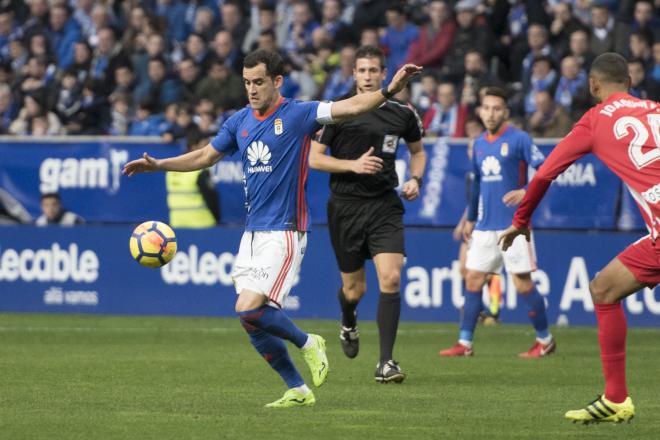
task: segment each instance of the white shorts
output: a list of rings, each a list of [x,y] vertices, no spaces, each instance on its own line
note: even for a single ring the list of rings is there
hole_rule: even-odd
[[[247,290],[262,294],[267,297],[269,301],[281,307],[293,284],[302,262],[306,246],[307,237],[305,232],[289,231],[257,231],[253,232],[245,231],[242,237],[238,253],[232,271],[232,276],[237,294]]]
[[[504,231],[490,231],[474,230],[470,241],[468,247],[466,259],[466,269],[489,273],[496,273],[500,271],[503,263],[507,273],[519,274],[531,272],[537,270],[535,248],[532,234],[528,243],[523,235],[515,238],[511,247],[504,253],[498,244],[498,240],[500,236]]]

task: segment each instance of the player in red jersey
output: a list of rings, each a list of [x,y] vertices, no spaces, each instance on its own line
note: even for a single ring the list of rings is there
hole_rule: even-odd
[[[650,233],[628,247],[609,263],[589,284],[598,324],[598,333],[605,386],[604,394],[582,409],[565,413],[568,419],[585,423],[610,421],[617,422],[630,420],[634,415],[634,408],[626,387],[625,368],[626,322],[621,300],[645,287],[653,287],[660,283],[660,243],[656,243],[660,229],[660,108],[657,102],[635,98],[627,93],[630,83],[626,60],[616,53],[603,53],[593,62],[589,78],[590,92],[600,103],[587,112],[547,158],[530,183],[526,194],[513,219],[512,224],[499,239],[506,250],[517,235],[523,234],[529,239],[529,222],[533,212],[553,180],[571,164],[588,153],[593,153],[624,181],[637,203]]]

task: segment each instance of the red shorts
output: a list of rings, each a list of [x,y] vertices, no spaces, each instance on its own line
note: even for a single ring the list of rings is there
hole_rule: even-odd
[[[616,257],[632,272],[632,273],[639,282],[646,284],[650,287],[653,287],[660,283],[660,243],[654,244],[649,235],[630,245]]]

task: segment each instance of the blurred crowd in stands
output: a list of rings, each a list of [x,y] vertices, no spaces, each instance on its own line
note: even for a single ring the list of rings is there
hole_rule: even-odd
[[[286,73],[282,94],[290,98],[332,100],[352,92],[352,72],[355,50],[361,45],[379,45],[387,55],[388,79],[405,61],[425,66],[423,75],[398,97],[413,104],[420,112],[428,135],[463,137],[474,122],[480,87],[493,84],[504,86],[511,92],[512,119],[538,137],[562,137],[590,105],[587,74],[594,56],[613,50],[628,58],[632,82],[631,95],[658,100],[660,85],[660,21],[658,0],[545,0],[410,0],[405,2],[377,0],[0,0],[0,134],[33,135],[157,135],[171,141],[212,136],[224,120],[247,103],[241,77],[243,55],[257,48],[280,51],[286,62]]]

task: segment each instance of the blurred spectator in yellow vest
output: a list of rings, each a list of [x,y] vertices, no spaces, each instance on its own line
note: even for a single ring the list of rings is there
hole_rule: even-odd
[[[206,228],[218,225],[220,218],[220,209],[218,193],[213,184],[209,170],[205,169],[189,172],[166,172],[167,202],[169,210],[169,224],[174,228]],[[188,150],[193,151],[203,147],[209,142],[198,132],[188,133],[187,139]]]

